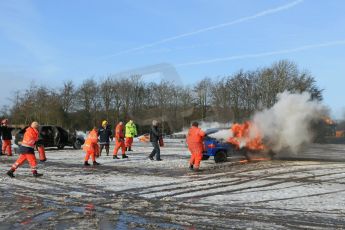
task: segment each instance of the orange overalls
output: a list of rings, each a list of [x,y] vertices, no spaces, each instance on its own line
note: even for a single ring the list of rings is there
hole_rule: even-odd
[[[46,157],[44,145],[39,145],[38,144],[37,149],[39,153],[39,160],[42,162],[46,161],[47,159]]]
[[[117,152],[121,147],[122,153],[123,156],[125,153],[126,148],[125,145],[123,129],[124,126],[119,124],[116,126],[115,133],[115,146],[113,156],[117,156]]]
[[[187,142],[188,148],[191,153],[190,164],[192,167],[193,165],[195,169],[198,169],[200,165],[201,159],[202,161],[203,151],[203,138],[205,135],[205,134],[200,128],[193,126],[189,129],[189,131],[187,137]]]
[[[89,134],[87,137],[87,138],[83,147],[83,149],[86,153],[86,155],[84,159],[85,162],[87,162],[91,156],[93,162],[95,162],[96,155],[99,151],[98,140],[98,134],[96,130],[94,128]]]
[[[12,165],[11,169],[13,172],[21,165],[27,160],[29,163],[31,167],[33,173],[37,172],[37,163],[36,158],[34,152],[35,143],[37,142],[39,134],[38,130],[35,129],[31,127],[30,127],[26,129],[21,146],[19,147],[19,151],[20,155],[16,162]]]

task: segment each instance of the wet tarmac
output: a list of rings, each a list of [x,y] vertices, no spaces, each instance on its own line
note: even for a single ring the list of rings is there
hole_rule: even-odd
[[[134,152],[129,152],[130,159],[114,161],[111,156],[102,156],[97,160],[103,164],[96,167],[82,167],[83,152],[67,149],[62,151],[52,150],[47,152],[48,162],[40,164],[40,170],[45,175],[40,178],[31,177],[28,166],[20,168],[16,173],[16,178],[9,178],[4,174],[17,157],[0,157],[3,174],[0,178],[0,229],[166,229],[345,229],[345,145],[312,145],[297,154],[285,154],[272,161],[263,161],[244,164],[234,158],[223,164],[217,164],[211,159],[202,162],[203,171],[196,173],[188,170],[188,153],[183,144],[173,143],[162,149],[163,162],[152,162],[146,159],[151,147],[138,144]]]

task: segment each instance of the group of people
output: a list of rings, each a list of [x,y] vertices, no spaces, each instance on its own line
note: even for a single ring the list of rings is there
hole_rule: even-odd
[[[84,165],[87,166],[91,164],[87,163],[91,156],[94,165],[100,165],[96,161],[96,157],[101,155],[102,149],[106,149],[107,157],[109,154],[109,145],[112,135],[112,133],[108,125],[107,121],[103,121],[101,126],[98,130],[96,126],[89,134],[86,140],[83,148],[86,153],[84,160]],[[188,132],[186,139],[189,151],[191,152],[190,164],[189,168],[192,170],[199,171],[200,163],[203,157],[204,145],[203,140],[206,133],[197,126],[199,126],[198,122],[193,122],[191,127]],[[137,130],[134,123],[131,119],[125,126],[126,131],[124,133],[124,126],[122,120],[118,123],[115,129],[115,146],[113,154],[113,159],[120,159],[117,155],[120,148],[122,152],[122,158],[128,158],[125,151],[132,151],[131,149],[133,141],[133,137],[137,136]],[[148,158],[153,161],[155,156],[157,161],[161,161],[160,152],[160,146],[162,146],[162,135],[158,127],[158,121],[153,120],[152,123],[149,140],[154,149],[152,151]]]
[[[90,164],[88,162],[91,156],[94,165],[100,165],[96,160],[97,157],[101,156],[102,150],[105,149],[108,157],[109,151],[110,142],[113,136],[111,129],[106,120],[105,119],[102,123],[101,127],[97,128],[96,126],[91,130],[86,139],[83,149],[86,153],[84,160],[84,165],[89,166]],[[136,126],[131,119],[126,125],[121,121],[116,125],[114,138],[115,140],[115,145],[113,153],[113,159],[120,159],[117,154],[121,148],[122,157],[123,159],[128,158],[125,151],[132,151],[133,138],[137,136],[137,131]],[[150,141],[153,147],[153,149],[149,157],[150,160],[154,160],[155,156],[157,161],[161,161],[160,154],[160,144],[159,144],[162,139],[162,135],[158,128],[158,122],[154,119],[150,132]]]
[[[7,173],[7,176],[14,177],[14,173],[18,167],[27,161],[30,165],[34,177],[41,177],[43,174],[37,172],[37,162],[34,150],[39,138],[39,123],[35,120],[26,130],[22,141],[18,149],[19,157]],[[84,166],[90,166],[88,162],[91,156],[94,165],[99,165],[95,158],[100,156],[103,148],[105,148],[107,156],[109,155],[109,148],[112,137],[112,132],[110,127],[106,121],[103,121],[100,128],[94,127],[88,135],[84,144],[83,149],[86,153],[84,160]],[[186,140],[191,156],[189,163],[189,168],[198,172],[203,154],[204,147],[203,140],[205,133],[198,126],[198,122],[193,122],[191,127],[188,132]],[[122,120],[117,124],[115,130],[115,146],[113,154],[113,159],[120,159],[117,155],[120,148],[122,152],[122,158],[128,158],[125,151],[132,151],[133,138],[137,135],[137,130],[134,123],[131,119],[124,128]],[[160,152],[160,146],[162,146],[162,135],[158,127],[158,121],[154,120],[153,119],[150,131],[150,139],[153,149],[148,158],[152,160],[161,161]],[[2,153],[8,152],[8,155],[12,155],[11,148],[11,142],[12,136],[10,131],[10,138],[8,132],[8,120],[3,120],[1,125],[2,147]]]

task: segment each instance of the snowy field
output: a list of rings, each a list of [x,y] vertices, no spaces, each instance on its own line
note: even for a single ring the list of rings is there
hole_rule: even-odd
[[[33,178],[27,164],[16,171],[16,178],[9,178],[5,174],[17,157],[1,156],[0,194],[0,229],[160,229],[307,229],[345,229],[345,145],[313,145],[296,155],[286,155],[277,160],[243,164],[239,162],[238,158],[222,164],[215,164],[212,158],[201,163],[202,171],[197,173],[188,170],[188,162],[189,154],[184,144],[177,140],[167,140],[161,154],[163,161],[159,162],[147,160],[152,147],[145,143],[134,143],[133,152],[128,153],[129,159],[114,160],[103,151],[102,156],[97,160],[102,165],[94,167],[83,167],[84,153],[80,150],[67,149],[59,151],[55,149],[47,150],[47,162],[39,164],[39,171],[45,175],[40,178]]]

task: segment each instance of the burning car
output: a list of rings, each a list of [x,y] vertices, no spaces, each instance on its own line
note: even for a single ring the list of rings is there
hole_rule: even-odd
[[[213,156],[216,163],[226,162],[228,159],[228,157],[241,159],[246,161],[269,160],[274,157],[274,153],[267,149],[266,150],[262,144],[258,145],[256,149],[254,146],[245,146],[241,147],[239,143],[239,139],[234,139],[234,137],[224,139],[215,137],[217,133],[222,132],[233,132],[228,129],[223,129],[216,128],[212,129],[205,130],[206,135],[204,139],[204,145],[203,160],[208,160],[210,156]],[[233,126],[232,130],[238,129],[238,126]]]
[[[204,145],[203,160],[208,160],[210,156],[213,156],[216,163],[225,162],[227,161],[227,158],[233,155],[238,152],[233,144],[230,143],[225,140],[219,139],[212,137],[212,134],[214,134],[222,130],[214,127],[213,129],[209,129],[205,131],[206,134],[204,138]]]

